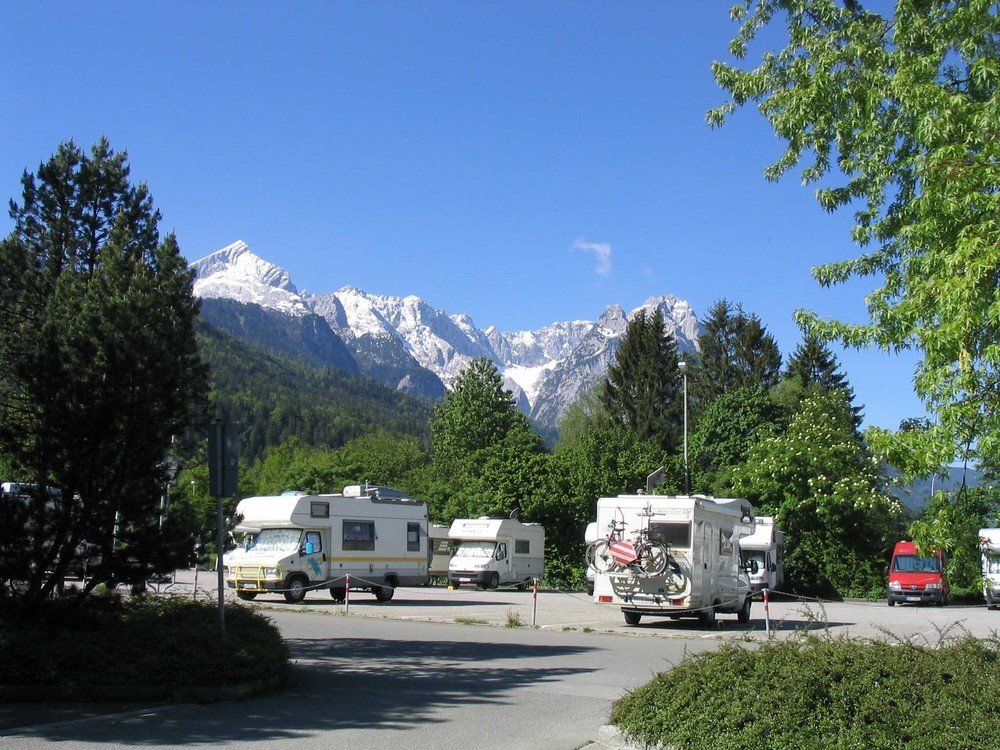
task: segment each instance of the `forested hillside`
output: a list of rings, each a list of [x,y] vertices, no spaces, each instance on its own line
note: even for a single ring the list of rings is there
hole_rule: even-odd
[[[380,431],[423,438],[428,435],[428,423],[433,411],[432,404],[392,390],[368,378],[348,374],[331,367],[319,368],[280,357],[223,332],[202,319],[198,326],[198,342],[204,361],[210,366],[210,386],[216,415],[237,425],[239,430],[241,461],[251,464],[258,460],[268,446],[276,446],[293,437],[306,444],[333,448],[364,435]]]

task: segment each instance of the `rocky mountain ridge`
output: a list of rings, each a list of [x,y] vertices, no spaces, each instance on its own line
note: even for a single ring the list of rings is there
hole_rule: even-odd
[[[486,358],[493,361],[520,408],[542,427],[554,427],[567,407],[606,373],[631,316],[640,310],[662,309],[667,331],[675,335],[681,350],[697,350],[700,325],[689,303],[672,295],[651,298],[628,314],[618,305],[610,305],[596,322],[578,321],[557,322],[533,331],[500,331],[495,325],[480,329],[467,314],[448,314],[416,296],[396,297],[376,294],[348,286],[322,295],[298,291],[287,272],[256,255],[241,240],[191,264],[196,274],[194,293],[203,300],[203,317],[240,337],[267,346],[263,328],[288,331],[289,326],[315,349],[335,353],[337,361],[329,364],[351,371],[340,348],[322,331],[315,330],[322,320],[350,354],[358,371],[399,390],[438,399],[474,358]],[[254,314],[235,315],[232,302],[254,308]],[[257,308],[281,321],[263,327]]]

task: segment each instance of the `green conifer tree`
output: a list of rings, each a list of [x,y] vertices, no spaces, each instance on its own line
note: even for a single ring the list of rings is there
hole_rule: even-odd
[[[654,441],[665,451],[672,452],[678,448],[682,440],[683,420],[683,404],[682,381],[678,369],[678,351],[675,339],[666,334],[662,311],[658,308],[650,315],[643,310],[638,311],[629,322],[616,354],[615,360],[609,368],[600,397],[603,405],[613,423],[632,431],[641,439]]]
[[[153,570],[169,570],[189,554],[192,545],[160,510],[171,470],[167,459],[173,447],[203,416],[207,377],[196,347],[195,327],[198,305],[192,293],[192,275],[172,233],[160,241],[157,212],[145,184],[131,185],[126,153],[115,153],[104,138],[86,154],[71,142],[62,144],[50,160],[22,178],[22,203],[10,202],[15,228],[0,244],[0,364],[0,452],[10,456],[22,480],[56,492],[36,491],[22,528],[0,530],[0,566],[12,562],[5,551],[27,542],[28,554],[11,573],[0,571],[0,578],[23,578],[4,592],[18,591],[29,605],[50,594],[81,547],[87,547],[99,562],[84,593],[100,582],[143,581]]]

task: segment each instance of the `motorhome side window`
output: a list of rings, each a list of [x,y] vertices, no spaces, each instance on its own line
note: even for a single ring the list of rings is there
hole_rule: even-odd
[[[317,553],[322,551],[321,533],[317,531],[307,531],[305,535],[303,547],[308,550],[310,545],[312,545],[312,552]]]
[[[343,550],[373,551],[375,547],[375,526],[374,521],[343,520]]]
[[[412,552],[420,550],[420,524],[411,522],[407,524],[407,550]]]
[[[310,507],[310,516],[313,518],[330,518],[329,503],[325,502],[311,502]]]
[[[515,539],[515,554],[528,554],[530,551],[530,540],[524,539]]]
[[[691,522],[659,522],[655,521],[650,523],[649,532],[650,541],[656,541],[674,548],[691,548]]]

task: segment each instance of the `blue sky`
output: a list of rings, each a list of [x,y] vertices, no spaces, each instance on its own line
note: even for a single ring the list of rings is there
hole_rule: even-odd
[[[65,139],[87,148],[105,133],[115,149],[128,151],[133,180],[146,182],[163,217],[161,229],[175,231],[184,254],[192,262],[241,238],[260,256],[289,270],[297,287],[320,293],[351,285],[374,293],[418,296],[449,313],[468,313],[478,326],[520,331],[572,319],[595,320],[610,303],[631,310],[652,296],[670,294],[689,300],[703,320],[712,302],[725,298],[760,316],[786,357],[802,339],[791,318],[795,308],[811,308],[828,317],[861,322],[869,286],[853,282],[833,290],[820,289],[809,273],[813,265],[854,256],[849,237],[850,216],[825,214],[795,173],[776,185],[765,182],[761,170],[781,153],[781,145],[756,111],[744,110],[718,131],[705,125],[705,111],[726,100],[709,73],[712,59],[724,59],[736,26],[728,19],[729,0],[637,2],[468,2],[41,2],[0,4],[0,198],[19,198],[22,170],[35,170]],[[911,390],[915,357],[835,350],[870,424],[894,428],[902,418],[923,413]],[[12,227],[4,213],[0,232]]]

